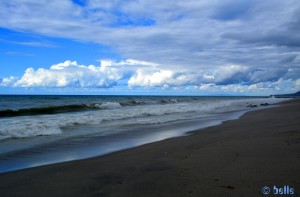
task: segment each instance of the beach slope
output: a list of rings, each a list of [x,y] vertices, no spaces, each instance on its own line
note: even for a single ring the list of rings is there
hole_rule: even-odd
[[[30,169],[0,174],[0,196],[117,196],[264,196],[261,189],[265,186],[269,186],[272,194],[274,186],[281,188],[287,186],[294,189],[295,196],[300,195],[300,100],[292,100],[277,107],[260,110],[247,113],[238,120],[228,121],[223,124],[198,131],[191,135],[157,142],[95,158],[39,167]]]

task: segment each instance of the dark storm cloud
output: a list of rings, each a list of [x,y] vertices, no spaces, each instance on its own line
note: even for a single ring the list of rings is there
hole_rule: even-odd
[[[222,35],[223,38],[228,38],[232,39],[248,44],[256,44],[265,46],[266,45],[286,46],[287,47],[300,47],[300,35],[294,33],[296,33],[297,32],[290,31],[289,32],[287,28],[285,31],[279,32],[256,33],[252,32],[250,33],[246,32],[234,33],[227,33]]]

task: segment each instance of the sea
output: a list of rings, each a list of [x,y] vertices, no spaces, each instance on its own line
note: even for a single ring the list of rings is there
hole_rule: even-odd
[[[202,96],[94,96],[34,95],[0,95],[0,173],[51,164],[94,157],[170,138],[192,134],[196,130],[220,124],[225,121],[239,118],[246,112],[275,106],[280,102],[287,100],[287,98],[261,97]]]

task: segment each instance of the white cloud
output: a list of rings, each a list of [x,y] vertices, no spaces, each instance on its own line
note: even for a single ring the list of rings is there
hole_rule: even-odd
[[[271,72],[265,69],[253,70],[241,65],[232,65],[198,70],[191,72],[187,69],[167,69],[167,67],[159,64],[131,59],[119,61],[119,62],[107,59],[99,61],[101,62],[99,66],[91,65],[81,65],[74,61],[67,60],[67,61],[53,65],[48,69],[44,68],[40,68],[36,70],[28,67],[22,77],[18,78],[13,76],[0,80],[0,86],[5,87],[37,87],[94,88],[105,88],[122,87],[126,88],[145,87],[156,87],[164,89],[175,88],[180,90],[184,89],[188,90],[191,87],[195,87],[198,91],[212,92],[236,93],[251,92],[262,92],[266,93],[278,92],[286,90],[297,90],[300,85],[299,80],[294,81],[290,79],[284,79],[284,74],[277,76],[278,80],[272,82],[261,80],[250,80],[257,77],[257,72],[261,75],[272,75],[279,72]],[[242,83],[244,79],[248,83]]]
[[[129,79],[128,84],[130,86],[162,86],[166,85],[172,81],[174,73],[172,71],[168,70],[161,70],[155,71],[150,73],[142,69],[138,69],[136,72],[136,74]]]
[[[23,76],[19,78],[11,76],[12,77],[0,79],[0,85],[8,87],[81,87],[108,88],[114,86],[127,86],[128,78],[132,77],[132,81],[135,75],[139,75],[139,71],[144,72],[151,72],[155,69],[164,74],[171,71],[161,71],[156,68],[158,64],[130,59],[118,62],[107,59],[100,60],[100,66],[90,65],[81,65],[74,61],[67,60],[67,61],[53,65],[48,69],[44,68],[40,68],[36,70],[32,68],[27,68]],[[160,74],[157,73],[148,79],[157,85],[165,80],[164,76],[159,82]],[[143,83],[138,86],[146,86],[151,84]],[[137,86],[139,84],[130,84],[133,86]]]
[[[64,87],[68,86],[73,87],[109,87],[118,82],[122,77],[122,73],[117,68],[111,67],[105,64],[101,66],[88,65],[90,66],[79,65],[76,61],[68,61],[51,66],[50,69],[38,68],[40,69],[35,70],[32,68],[28,68],[25,72],[21,79],[15,82],[13,86],[20,87]]]
[[[2,79],[2,81],[0,78],[0,86],[8,86],[8,87],[13,85],[17,80],[17,78],[12,76],[10,76],[10,77]]]

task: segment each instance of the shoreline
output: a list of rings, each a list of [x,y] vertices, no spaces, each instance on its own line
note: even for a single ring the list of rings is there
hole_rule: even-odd
[[[300,194],[300,181],[297,176],[300,172],[300,134],[299,111],[300,102],[298,98],[280,104],[275,107],[248,112],[238,119],[227,121],[219,125],[195,131],[190,135],[163,140],[93,158],[49,165],[0,174],[0,191],[5,196],[15,195],[22,196],[80,196],[84,195],[117,196],[121,194],[125,196],[166,196],[170,195],[175,196],[213,196],[228,195],[245,196],[262,195],[261,190],[264,185],[277,185],[281,187],[288,185],[294,188],[296,193]]]
[[[190,120],[177,117],[177,121],[170,123],[143,125],[136,124],[135,126],[114,128],[108,129],[104,127],[104,131],[107,133],[113,132],[111,135],[101,135],[101,125],[89,127],[84,126],[75,128],[71,128],[69,137],[67,128],[62,132],[66,135],[41,136],[36,138],[29,138],[10,140],[0,144],[0,173],[2,173],[30,168],[64,162],[73,161],[97,157],[109,154],[115,152],[140,146],[146,144],[191,134],[195,131],[213,126],[219,125],[228,120],[235,120],[239,118],[247,112],[267,108],[274,107],[273,101],[270,100],[269,106],[263,105],[266,101],[255,101],[248,100],[251,104],[243,102],[244,109],[239,109],[233,108],[208,115],[193,114]],[[85,136],[75,136],[81,132]],[[72,132],[76,134],[73,137]],[[255,108],[249,106],[257,106]]]

